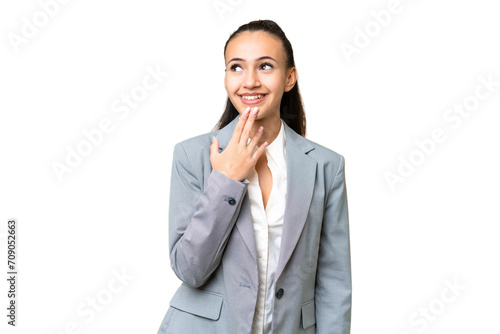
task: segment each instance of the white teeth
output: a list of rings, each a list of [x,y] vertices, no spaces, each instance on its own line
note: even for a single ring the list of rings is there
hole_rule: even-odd
[[[248,96],[244,96],[242,95],[241,97],[246,100],[252,100],[259,99],[264,97],[264,95],[260,95]]]

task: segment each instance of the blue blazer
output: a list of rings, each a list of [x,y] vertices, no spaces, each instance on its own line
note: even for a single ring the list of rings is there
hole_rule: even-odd
[[[239,116],[222,129],[185,140],[174,145],[169,210],[170,265],[182,283],[173,297],[157,334],[218,334],[251,333],[259,282],[258,277],[257,254],[249,199],[247,195],[248,180],[236,181],[211,168],[210,149],[212,134],[218,138],[220,152],[225,149],[239,120]],[[334,334],[350,334],[352,294],[348,210],[343,156],[299,135],[285,123],[286,138],[287,192],[281,247],[276,275],[276,295],[273,314],[273,334],[315,333]]]

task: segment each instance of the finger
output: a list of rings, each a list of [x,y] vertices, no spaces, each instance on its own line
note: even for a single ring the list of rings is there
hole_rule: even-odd
[[[218,152],[219,148],[218,138],[217,140],[217,138],[213,136],[212,139],[212,144],[210,146],[210,155],[213,156],[214,156],[220,152]]]
[[[253,156],[253,158],[257,161],[265,151],[265,149],[268,145],[267,141],[266,143],[265,141],[255,152]]]
[[[248,150],[249,148],[251,152],[253,152],[263,133],[263,126],[260,126],[259,128],[252,139],[251,140],[248,146]]]
[[[239,120],[236,125],[231,138],[230,141],[236,144],[238,144],[240,139],[241,133],[244,127],[245,123],[248,118],[250,107],[247,107],[247,108],[240,116]]]
[[[255,107],[250,113],[247,120],[245,124],[239,140],[239,143],[245,146],[247,146],[249,136],[254,122],[256,118],[256,114],[258,113],[258,107]]]

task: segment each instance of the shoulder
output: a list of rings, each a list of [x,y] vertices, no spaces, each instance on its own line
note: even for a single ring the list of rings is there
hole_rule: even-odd
[[[211,145],[212,141],[212,136],[216,136],[220,129],[215,131],[209,132],[185,139],[180,141],[175,144],[174,148],[178,149],[182,148],[188,151],[192,151],[198,149],[205,149]]]
[[[342,183],[344,178],[345,160],[343,155],[332,149],[307,138],[301,137],[300,141],[308,148],[307,156],[310,158],[315,160],[317,164],[317,172],[323,176],[321,179],[325,186],[330,185],[329,188],[333,187],[334,184]]]
[[[317,161],[318,164],[324,166],[329,166],[333,168],[331,169],[337,170],[344,165],[344,156],[337,151],[306,138],[302,137],[304,141],[308,143],[313,149],[307,153],[307,155]]]
[[[210,162],[210,146],[212,143],[212,136],[216,136],[219,130],[205,133],[181,140],[174,145],[173,154],[173,161],[174,165],[181,165],[189,169],[194,173],[203,172],[204,168],[209,166]]]

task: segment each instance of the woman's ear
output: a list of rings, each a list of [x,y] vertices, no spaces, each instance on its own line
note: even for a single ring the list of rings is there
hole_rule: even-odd
[[[297,72],[295,67],[293,67],[289,69],[286,82],[285,88],[285,92],[288,92],[294,87],[297,80]]]

